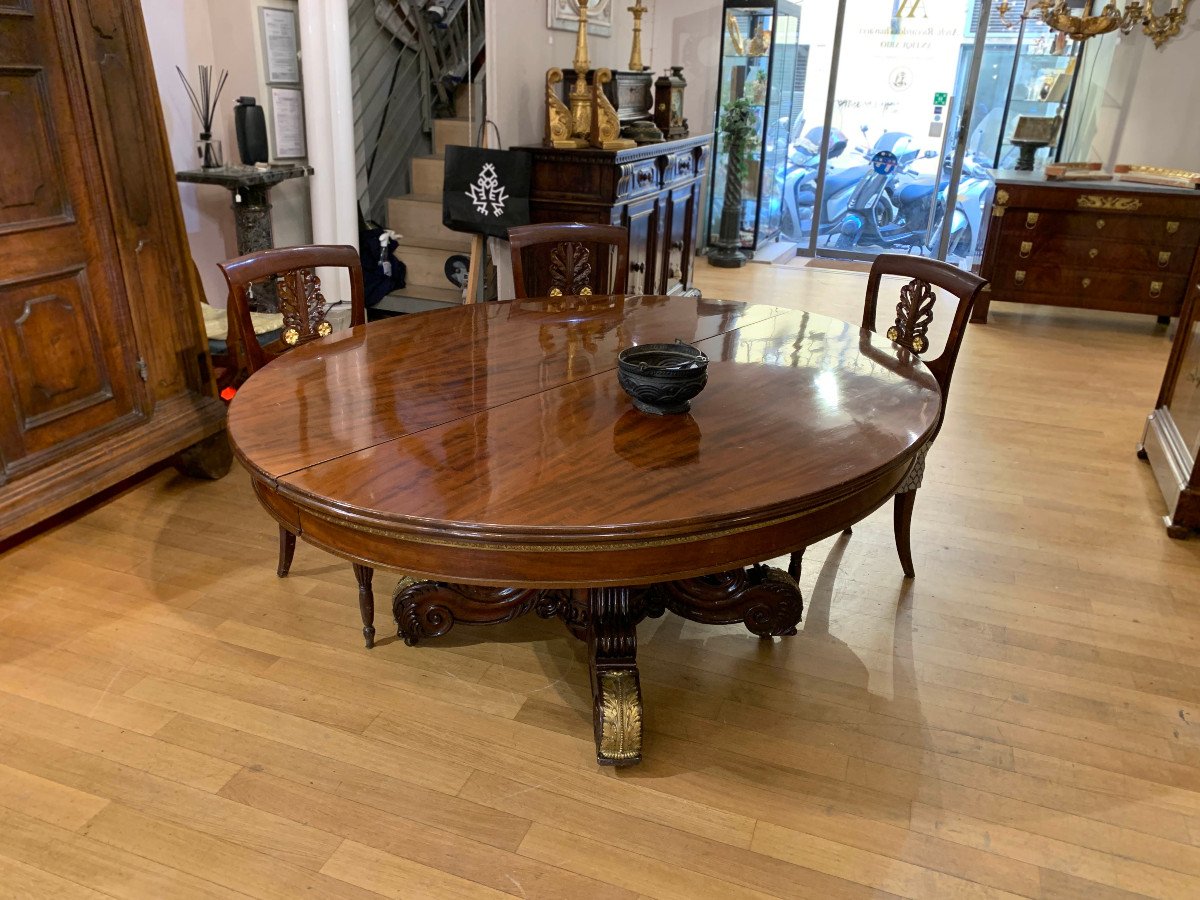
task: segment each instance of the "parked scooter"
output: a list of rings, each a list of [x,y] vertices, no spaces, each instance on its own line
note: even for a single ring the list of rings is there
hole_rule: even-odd
[[[810,130],[790,148],[789,155],[792,166],[785,179],[783,190],[783,232],[792,240],[806,244],[815,222],[819,235],[829,234],[836,230],[845,213],[850,193],[868,168],[864,147],[855,148],[859,151],[852,157],[842,156],[850,143],[840,130],[833,129],[828,136],[828,162],[826,173],[824,201],[818,215],[815,210],[817,178],[821,157],[821,145],[825,140],[825,128],[818,127]]]
[[[834,245],[835,249],[852,250],[861,244],[874,247],[921,247],[928,250],[944,213],[944,205],[939,210],[939,178],[932,174],[924,176],[911,169],[916,159],[937,157],[936,151],[929,151],[923,156],[910,135],[902,132],[887,132],[876,142],[869,172],[860,180],[851,197]]]

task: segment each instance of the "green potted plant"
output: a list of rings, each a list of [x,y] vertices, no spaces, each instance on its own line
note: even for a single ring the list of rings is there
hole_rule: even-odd
[[[744,181],[751,156],[758,143],[758,120],[754,109],[748,99],[740,98],[727,104],[724,108],[719,128],[727,158],[725,187],[718,239],[709,255],[710,264],[722,267],[741,267],[748,259],[740,248],[740,218]]]

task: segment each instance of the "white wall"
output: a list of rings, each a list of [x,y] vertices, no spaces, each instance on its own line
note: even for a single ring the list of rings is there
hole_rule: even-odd
[[[215,73],[227,68],[229,77],[221,96],[213,136],[223,142],[226,163],[238,163],[232,110],[237,96],[252,95],[269,111],[261,61],[261,41],[258,34],[258,6],[296,9],[296,0],[147,0],[142,8],[175,169],[196,168],[193,146],[200,126],[174,67],[179,66],[195,85],[197,65],[213,64]],[[227,290],[216,263],[238,255],[230,192],[215,186],[178,184],[193,258],[199,270],[208,301],[219,308],[225,306]],[[308,187],[305,178],[284,182],[271,191],[276,246],[303,243],[311,240]]]
[[[1120,38],[1114,50],[1109,90],[1101,111],[1098,131],[1100,158],[1109,163],[1131,163],[1200,170],[1200,20],[1200,10],[1195,10],[1180,36],[1171,39],[1158,51],[1151,40],[1138,31]]]
[[[502,146],[540,144],[544,135],[545,105],[545,70],[554,67],[570,69],[574,57],[575,33],[547,28],[547,0],[494,0],[486,5],[487,79],[488,115],[499,127]],[[589,54],[592,68],[626,69],[628,65],[632,39],[632,18],[626,10],[630,3],[625,0],[613,0],[613,29],[609,38],[589,34]],[[643,19],[643,61],[647,63],[653,28],[650,15]]]
[[[649,41],[650,53],[643,55],[647,65],[660,74],[674,64],[682,67],[687,83],[684,111],[692,134],[710,133],[714,128],[723,16],[720,0],[653,0],[652,36]],[[647,35],[643,34],[643,46],[647,46]]]

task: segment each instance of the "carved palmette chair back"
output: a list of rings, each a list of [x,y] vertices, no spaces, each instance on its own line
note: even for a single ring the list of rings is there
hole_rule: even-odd
[[[877,325],[877,310],[882,279],[888,275],[909,279],[900,289],[892,322],[882,329],[889,339],[921,357],[938,383],[942,393],[942,409],[934,436],[941,427],[951,380],[971,311],[979,294],[987,283],[984,279],[943,262],[901,254],[882,254],[875,259],[868,278],[862,327],[875,332],[881,332]],[[929,329],[933,321],[937,299],[935,287],[955,297],[952,320],[940,354],[931,360],[923,356],[930,351]]]
[[[895,275],[908,280],[900,289],[892,320],[883,330],[889,339],[922,359],[930,350],[929,330],[933,321],[937,299],[935,288],[955,297],[953,315],[941,354],[924,362],[942,390],[942,404],[937,425],[929,440],[917,452],[903,479],[897,487],[894,500],[894,527],[896,547],[905,576],[911,578],[915,575],[910,543],[911,525],[916,493],[922,485],[928,451],[943,423],[950,384],[972,308],[987,281],[944,262],[899,254],[882,254],[874,261],[868,278],[862,328],[878,333],[877,315],[882,278]],[[800,577],[804,547],[792,552],[788,572],[795,580]]]
[[[332,327],[327,318],[328,306],[315,268],[320,267],[338,267],[349,269],[351,288],[351,325],[365,324],[365,306],[361,265],[358,251],[353,247],[342,245],[305,245],[256,251],[219,264],[229,286],[228,311],[230,348],[234,348],[248,375],[252,374],[284,351],[332,333]],[[256,283],[273,286],[283,320],[280,339],[263,347],[255,337],[250,314],[250,289]]]
[[[592,294],[620,294],[626,291],[629,265],[628,231],[624,227],[598,224],[550,223],[509,228],[509,237],[516,299],[536,296],[584,296]]]

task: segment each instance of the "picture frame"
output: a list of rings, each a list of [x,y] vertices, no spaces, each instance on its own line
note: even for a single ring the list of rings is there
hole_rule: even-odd
[[[574,32],[578,31],[579,18],[575,0],[547,0],[547,27],[551,29]],[[612,0],[592,0],[588,18],[588,34],[607,37],[611,35],[613,22],[613,9]]]
[[[301,159],[307,156],[306,140],[303,113],[303,91],[298,88],[272,86],[270,90],[270,146],[273,160]]]
[[[276,7],[263,6],[258,9],[265,83],[270,84],[299,84],[301,77],[298,50],[298,25],[295,11]]]

